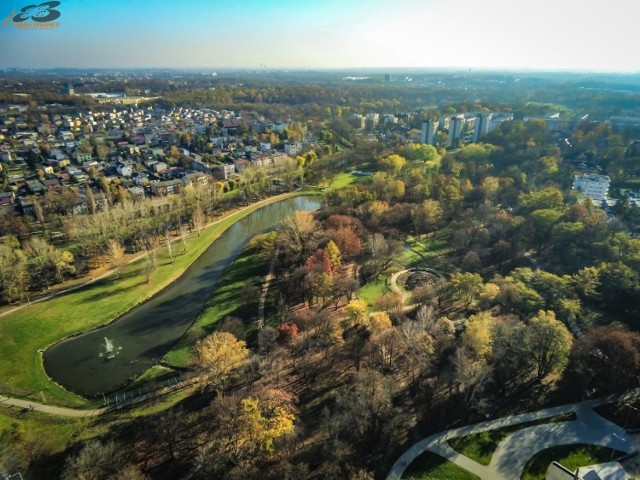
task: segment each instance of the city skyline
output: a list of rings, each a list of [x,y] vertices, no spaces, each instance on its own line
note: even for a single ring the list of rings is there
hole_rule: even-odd
[[[630,46],[638,43],[640,35],[633,23],[639,7],[627,0],[613,0],[605,6],[569,0],[555,3],[550,0],[534,2],[498,0],[446,2],[442,0],[399,0],[390,5],[380,0],[343,2],[244,0],[230,4],[214,1],[191,0],[179,3],[159,2],[152,5],[142,1],[82,2],[78,0],[60,0],[58,26],[48,30],[20,29],[10,21],[0,27],[0,41],[3,45],[0,68],[282,68],[297,69],[390,68],[446,68],[604,71],[609,72],[634,72],[640,70],[640,59],[630,56]],[[30,2],[11,1],[2,3],[0,18],[6,20]]]

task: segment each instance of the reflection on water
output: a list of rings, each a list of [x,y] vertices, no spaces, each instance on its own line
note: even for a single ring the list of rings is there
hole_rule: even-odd
[[[170,350],[195,320],[222,274],[238,255],[252,236],[273,227],[297,210],[311,211],[319,208],[320,200],[315,197],[296,197],[265,206],[235,223],[198,258],[181,278],[147,302],[135,308],[110,325],[60,343],[44,352],[44,365],[47,372],[54,380],[66,388],[82,395],[91,396],[118,389],[156,363]],[[107,354],[106,346],[111,346],[111,352]]]

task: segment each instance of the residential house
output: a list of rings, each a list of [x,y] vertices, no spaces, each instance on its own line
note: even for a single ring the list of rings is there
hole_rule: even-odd
[[[85,153],[80,151],[76,151],[74,154],[74,158],[75,160],[78,164],[82,164],[86,162],[90,162],[92,159],[92,154],[90,153]]]
[[[225,164],[221,165],[216,165],[212,167],[212,173],[216,179],[221,180],[227,180],[235,175],[235,168],[234,164]]]
[[[285,142],[284,146],[284,150],[287,155],[295,157],[295,156],[299,155],[302,151],[303,147],[301,142],[292,142],[294,143]]]
[[[133,165],[129,162],[126,162],[122,163],[118,163],[116,167],[116,169],[119,175],[123,177],[131,177],[133,173]]]
[[[39,181],[35,180],[31,181],[27,181],[26,184],[27,188],[29,192],[35,195],[42,195],[46,193],[46,189],[44,185]]]
[[[201,172],[197,172],[193,173],[187,174],[182,177],[183,182],[186,186],[201,185],[207,185],[209,182],[209,177]]]
[[[151,184],[151,192],[155,195],[165,195],[174,193],[178,193],[183,185],[183,181],[175,179],[177,180],[171,180],[165,181],[155,182]]]

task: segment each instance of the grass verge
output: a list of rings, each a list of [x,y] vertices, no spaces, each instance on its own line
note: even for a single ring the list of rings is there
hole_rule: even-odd
[[[407,468],[402,477],[403,480],[477,480],[479,477],[438,455],[428,452],[422,452]]]
[[[576,444],[572,445],[565,445],[554,447],[540,451],[531,458],[525,467],[521,479],[524,480],[544,480],[546,475],[547,470],[550,464],[555,461],[571,471],[575,471],[577,468],[607,462],[612,458],[612,452],[614,458],[624,455],[624,452],[614,451],[610,448],[598,446],[581,444]]]
[[[195,259],[233,223],[266,204],[302,194],[315,194],[315,192],[297,192],[273,198],[268,202],[260,203],[231,214],[203,230],[200,236],[192,235],[187,239],[187,250],[176,257],[173,265],[168,261],[166,248],[160,248],[158,258],[159,268],[154,272],[147,284],[144,263],[140,261],[128,265],[122,269],[119,275],[113,275],[76,290],[40,303],[30,305],[0,319],[0,350],[3,360],[0,364],[0,391],[14,395],[19,394],[40,402],[42,391],[48,402],[77,407],[89,407],[91,403],[63,389],[48,378],[42,367],[42,357],[38,350],[45,349],[64,338],[102,326],[117,318],[125,312],[147,299],[177,279]],[[182,250],[177,244],[174,250]]]
[[[498,429],[490,430],[448,440],[448,444],[453,448],[462,454],[483,465],[489,465],[493,454],[499,443],[508,436],[517,431],[529,427],[545,424],[550,424],[571,421],[577,418],[575,413],[569,413],[532,421]]]
[[[228,316],[238,317],[244,321],[248,332],[255,328],[254,324],[257,317],[258,301],[260,294],[260,287],[269,269],[269,260],[260,255],[259,248],[251,241],[225,273],[215,288],[215,293],[209,300],[203,311],[189,331],[171,351],[166,354],[163,360],[170,365],[179,366],[186,366],[193,357],[194,353],[193,347],[197,340],[209,334],[214,330],[216,323]]]

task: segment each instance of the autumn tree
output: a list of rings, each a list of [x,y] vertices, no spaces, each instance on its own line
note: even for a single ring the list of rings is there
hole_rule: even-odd
[[[109,261],[114,268],[118,270],[124,265],[125,256],[125,252],[123,247],[118,241],[114,240],[110,240],[107,246],[107,253]],[[117,274],[120,275],[120,272]]]
[[[558,373],[563,370],[567,362],[568,357],[573,341],[572,336],[566,327],[561,322],[557,320],[553,311],[541,311],[529,321],[527,338],[528,348],[534,364],[535,374],[538,381],[542,380],[546,376],[551,373]]]
[[[326,255],[328,256],[334,269],[338,269],[341,267],[342,259],[340,250],[334,241],[330,240],[325,248]]]
[[[367,323],[368,308],[366,302],[360,299],[357,299],[350,301],[348,305],[344,308],[344,312],[347,318],[350,325],[361,325]]]
[[[596,328],[588,332],[574,343],[567,373],[574,378],[576,384],[590,395],[596,394],[600,395],[612,393],[619,393],[638,386],[638,380],[640,373],[640,334],[628,331],[625,327],[612,325]]]
[[[284,391],[275,389],[263,389],[244,397],[237,395],[216,398],[205,414],[210,424],[214,426],[210,431],[208,441],[200,450],[195,462],[195,477],[204,479],[215,478],[255,478],[261,475],[256,468],[258,461],[268,459],[276,452],[278,444],[281,440],[293,434],[295,430],[295,411],[293,407],[293,397]]]
[[[462,335],[462,345],[477,358],[481,358],[486,357],[490,354],[492,346],[492,329],[493,319],[491,313],[486,311],[471,315],[465,324],[465,329]]]
[[[280,229],[277,242],[278,251],[281,259],[286,266],[295,265],[302,265],[312,252],[316,250],[319,242],[318,235],[319,230],[318,225],[312,214],[308,212],[297,212],[291,216],[284,220]]]
[[[111,441],[105,443],[95,440],[89,440],[76,455],[68,457],[63,475],[63,479],[68,480],[107,480],[113,476],[118,474],[125,466],[127,457],[126,450],[123,446]]]
[[[229,332],[215,332],[199,342],[196,347],[197,353],[197,364],[202,372],[203,381],[220,395],[224,393],[229,383],[233,378],[238,369],[243,365],[249,354],[249,352],[244,341],[239,340]]]
[[[21,300],[28,292],[29,280],[29,276],[26,258],[22,250],[14,247],[8,239],[4,244],[0,245],[0,294],[6,303],[11,303]]]
[[[34,237],[29,240],[24,249],[30,269],[30,275],[35,285],[43,281],[47,289],[50,285],[51,280],[61,281],[64,275],[75,273],[75,268],[73,265],[74,257],[70,252],[60,250],[52,246],[45,240],[39,237]]]

